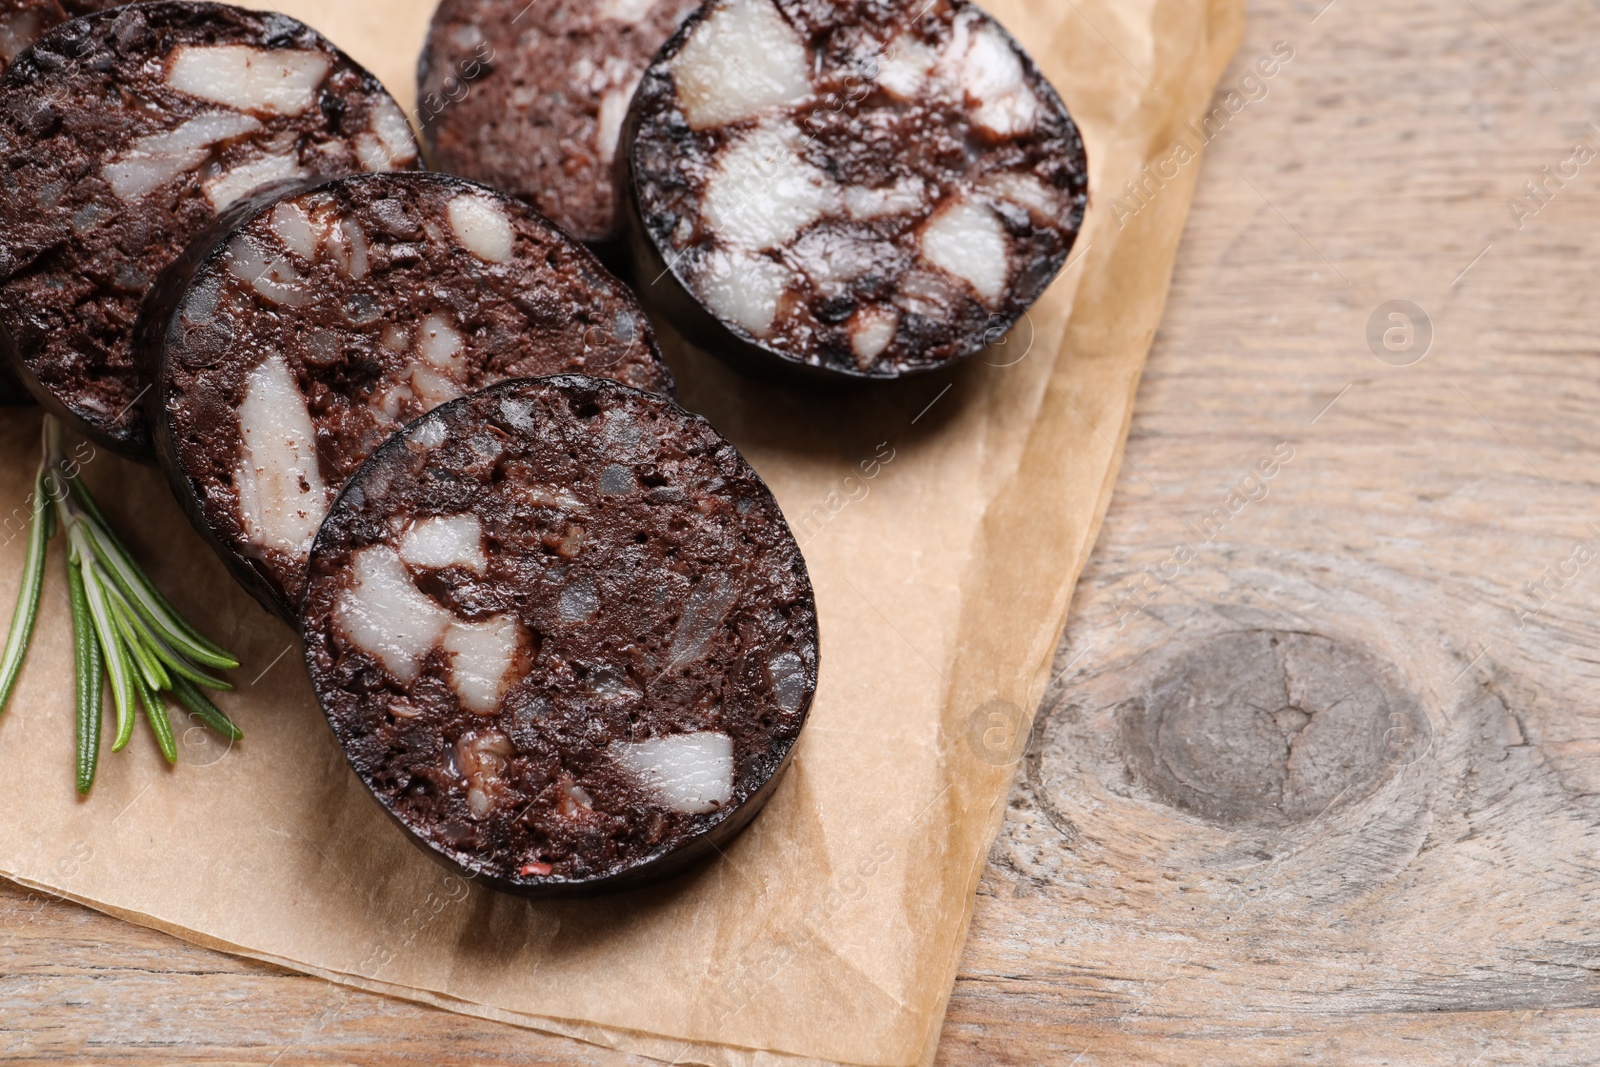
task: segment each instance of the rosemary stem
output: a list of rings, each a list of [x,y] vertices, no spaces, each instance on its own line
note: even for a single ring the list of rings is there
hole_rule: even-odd
[[[28,545],[16,605],[4,651],[0,656],[0,714],[2,714],[19,675],[31,638],[37,614],[49,539],[53,531],[53,514],[45,490],[47,467],[42,462],[35,479],[32,498]]]

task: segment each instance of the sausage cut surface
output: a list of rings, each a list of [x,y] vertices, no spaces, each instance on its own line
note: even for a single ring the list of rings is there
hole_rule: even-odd
[[[817,620],[805,564],[775,501],[753,470],[708,424],[661,397],[600,379],[570,376],[509,381],[434,410],[381,448],[353,479],[316,538],[303,613],[306,655],[315,690],[349,762],[386,810],[426,849],[460,871],[496,887],[533,894],[615,887],[675,871],[736,833],[768,797],[801,729],[817,682]]]
[[[273,184],[416,166],[419,153],[404,114],[374,78],[311,29],[287,17],[209,3],[157,2],[100,12],[67,22],[44,35],[12,64],[0,81],[0,330],[24,382],[42,402],[109,447],[134,455],[148,454],[150,434],[141,399],[150,383],[136,365],[130,342],[142,300],[155,278],[220,211],[255,191]]]
[[[941,366],[978,350],[1007,331],[1060,271],[1081,224],[1086,201],[1086,161],[1079,133],[1056,94],[1021,48],[998,23],[966,0],[894,5],[868,0],[712,0],[687,20],[645,74],[630,113],[633,246],[640,277],[667,276],[641,292],[656,299],[687,333],[717,354],[853,377],[888,378]]]
[[[669,392],[673,383],[633,295],[583,248],[521,202],[443,173],[409,172],[348,177],[249,207],[227,219],[162,279],[150,302],[140,342],[158,385],[155,443],[177,494],[241,581],[280,615],[296,619],[309,546],[334,497],[359,466],[389,435],[435,406],[504,379],[576,372],[612,377],[642,389]]]
[[[435,13],[419,68],[419,97],[426,139],[439,168],[481,181],[531,202],[579,239],[599,244],[616,236],[613,163],[622,123],[639,77],[692,5],[679,0],[546,0],[530,5],[524,0],[443,0]]]

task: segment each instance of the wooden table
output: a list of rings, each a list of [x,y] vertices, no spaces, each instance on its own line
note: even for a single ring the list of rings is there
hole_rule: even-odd
[[[1211,148],[1135,416],[1115,502],[1076,601],[1058,666],[985,879],[940,1050],[941,1064],[1593,1063],[1600,1022],[1600,935],[1592,886],[1600,870],[1600,502],[1600,317],[1593,294],[1600,258],[1600,113],[1584,109],[1600,96],[1600,11],[1591,4],[1413,0],[1380,8],[1358,0],[1265,0],[1218,95],[1241,93]],[[375,996],[197,948],[81,909],[0,887],[0,1061],[164,1063],[622,1063],[628,1056]],[[1281,40],[1294,55],[1271,80],[1244,80]]]

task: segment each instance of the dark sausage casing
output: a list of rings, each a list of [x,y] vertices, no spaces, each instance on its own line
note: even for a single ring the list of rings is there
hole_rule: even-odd
[[[46,31],[72,18],[123,5],[113,0],[68,0],[64,4],[54,0],[0,0],[0,73],[24,50]]]
[[[306,658],[315,691],[351,766],[388,813],[433,857],[486,886],[529,895],[563,895],[621,888],[672,874],[726,844],[768,799],[791,755],[817,684],[817,618],[803,558],[772,496],[755,472],[705,421],[661,397],[597,378],[565,376],[503,383],[433,410],[378,449],[347,487],[317,535],[303,611]]]
[[[57,0],[0,0],[0,73],[22,51],[48,29],[65,21],[68,17]]]
[[[267,194],[232,209],[160,279],[141,322],[139,347],[154,388],[152,414],[158,455],[191,519],[249,591],[291,623],[298,621],[306,555],[321,518],[344,483],[389,435],[437,405],[506,378],[577,372],[612,377],[643,389],[670,392],[673,383],[634,296],[579,245],[526,205],[482,186],[441,173],[415,172],[348,177],[282,196]]]

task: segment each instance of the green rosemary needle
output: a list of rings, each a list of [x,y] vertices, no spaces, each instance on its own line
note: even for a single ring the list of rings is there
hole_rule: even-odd
[[[198,688],[181,676],[174,679],[173,693],[187,708],[201,719],[204,723],[231,740],[239,740],[244,736],[235,724]]]
[[[0,661],[0,713],[12,691],[31,638],[36,617],[48,541],[58,527],[66,540],[69,597],[74,631],[76,782],[79,793],[89,793],[98,766],[105,681],[109,679],[116,726],[111,750],[120,752],[129,742],[141,709],[167,762],[176,762],[177,749],[170,717],[161,693],[170,692],[212,729],[233,741],[243,734],[198,688],[230,689],[230,683],[206,671],[237,668],[238,660],[187,622],[142,571],[112,529],[63,450],[61,428],[53,416],[44,417],[44,455],[34,484],[28,546],[17,607]]]
[[[34,627],[43,578],[47,544],[53,532],[54,516],[46,490],[48,466],[44,459],[36,475],[32,500],[29,538],[17,603],[4,651],[0,656],[0,714],[2,714],[21,669]]]
[[[76,780],[78,793],[88,793],[94,778],[99,756],[103,694],[103,666],[98,642],[88,615],[88,606],[81,572],[76,568],[68,566],[69,593],[74,623],[76,722]]]

